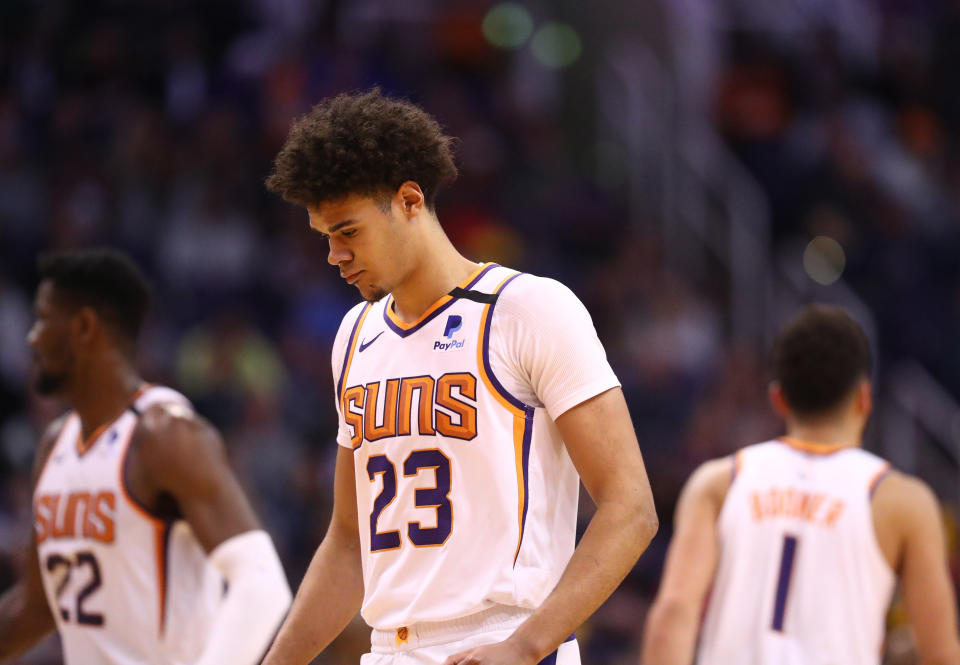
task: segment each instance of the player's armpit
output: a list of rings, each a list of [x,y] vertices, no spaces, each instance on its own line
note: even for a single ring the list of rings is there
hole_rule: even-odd
[[[903,596],[911,626],[915,636],[917,650],[923,665],[943,665],[960,663],[960,641],[957,634],[957,610],[956,597],[949,575],[944,534],[937,499],[927,485],[917,479],[894,472],[881,482],[876,491],[873,503],[875,511],[883,511],[880,517],[892,520],[892,524],[902,535],[898,572]]]
[[[728,458],[710,461],[700,466],[686,483],[678,502],[674,523],[674,533],[669,548],[659,591],[648,615],[643,638],[643,663],[650,665],[689,665],[692,661],[699,621],[706,596],[711,586],[719,555],[719,546],[715,524],[730,484],[732,461]]]
[[[156,506],[161,495],[167,494],[174,499],[181,515],[190,525],[200,543],[208,553],[228,538],[259,528],[257,519],[229,464],[222,438],[209,423],[188,409],[174,405],[157,405],[144,413],[132,442],[125,471],[129,489],[136,499],[148,507]]]

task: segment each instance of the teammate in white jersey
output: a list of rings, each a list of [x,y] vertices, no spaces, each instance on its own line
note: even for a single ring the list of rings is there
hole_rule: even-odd
[[[861,437],[872,407],[869,345],[860,327],[839,308],[813,304],[800,312],[777,337],[773,357],[772,405],[786,423],[786,437],[740,449],[735,455],[705,463],[691,477],[681,495],[661,586],[648,617],[643,644],[644,665],[689,665],[695,658],[703,665],[877,665],[881,662],[886,612],[898,577],[922,665],[957,665],[960,661],[956,600],[947,569],[945,541],[935,496],[923,482],[892,470],[887,462],[861,449]]]
[[[78,250],[51,254],[40,260],[41,281],[35,299],[35,322],[27,338],[34,355],[33,382],[38,393],[62,398],[72,409],[48,428],[37,451],[34,475],[34,531],[21,580],[0,598],[0,662],[18,655],[56,627],[60,633],[66,665],[253,665],[259,662],[290,604],[292,595],[270,538],[260,527],[227,462],[223,443],[215,430],[194,412],[185,397],[170,389],[145,383],[134,368],[134,351],[149,292],[140,271],[124,256],[111,250]]]
[[[579,664],[579,653],[572,633],[620,583],[655,533],[657,523],[643,462],[623,396],[584,307],[569,290],[557,282],[466,259],[451,245],[436,216],[434,204],[437,188],[456,177],[449,141],[432,118],[412,104],[383,97],[376,91],[327,99],[294,124],[267,186],[308,210],[311,227],[329,241],[328,262],[366,299],[345,316],[332,353],[339,426],[333,521],[301,585],[290,614],[265,661],[270,665],[301,665],[307,663],[339,633],[358,609],[375,631],[363,665],[402,663]],[[578,474],[598,508],[575,550]]]

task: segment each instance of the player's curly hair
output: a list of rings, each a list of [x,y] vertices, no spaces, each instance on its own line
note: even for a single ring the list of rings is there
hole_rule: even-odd
[[[122,340],[132,344],[136,342],[144,318],[150,305],[151,287],[141,271],[126,254],[110,248],[83,248],[47,252],[38,257],[37,264],[40,281],[51,281],[58,294],[75,307],[89,306],[120,335]]]
[[[325,100],[294,122],[282,148],[276,157],[273,172],[266,180],[266,187],[290,202],[306,206],[315,206],[353,194],[376,196],[394,192],[404,181],[413,180],[421,187],[428,207],[433,210],[438,190],[455,179],[457,174],[452,152],[452,138],[445,135],[436,120],[414,104],[382,95],[378,87],[364,93],[339,95]]]
[[[780,383],[786,402],[800,417],[823,416],[839,406],[861,379],[868,378],[871,367],[871,358],[868,340],[862,328],[842,308],[820,304],[806,306],[780,333],[775,340],[772,363],[774,379]]]

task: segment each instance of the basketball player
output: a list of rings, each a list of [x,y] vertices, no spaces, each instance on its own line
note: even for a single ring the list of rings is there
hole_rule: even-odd
[[[371,653],[363,657],[364,665],[400,663],[536,665],[580,663],[573,632],[617,586],[654,535],[657,523],[643,462],[622,393],[583,304],[561,283],[466,259],[450,244],[433,207],[438,189],[456,176],[450,142],[430,116],[414,105],[372,92],[327,99],[294,124],[268,181],[269,188],[308,210],[310,226],[329,242],[328,260],[365,300],[345,316],[332,352],[336,405],[340,418],[333,518],[266,664],[305,665],[340,632],[358,609],[373,628]],[[598,508],[578,546],[574,549],[579,475]]]
[[[960,664],[956,603],[947,568],[944,536],[934,495],[923,482],[892,470],[887,462],[861,449],[861,437],[872,407],[869,345],[860,327],[839,308],[815,305],[806,308],[781,332],[775,344],[770,398],[777,413],[785,420],[787,436],[741,449],[734,456],[707,462],[694,473],[681,494],[676,514],[676,524],[659,593],[649,614],[643,641],[643,662],[647,665],[690,665],[697,650],[699,663],[750,665],[878,665],[881,660],[886,612],[898,577],[916,640],[916,647],[923,665]],[[703,607],[708,594],[707,609],[696,648]]]
[[[13,658],[56,627],[60,632],[66,665],[210,665],[258,663],[288,608],[292,596],[270,538],[261,528],[227,463],[223,443],[215,430],[194,412],[185,397],[170,389],[145,383],[134,368],[134,349],[149,294],[140,271],[124,256],[109,250],[76,250],[47,255],[39,262],[41,281],[35,297],[35,322],[27,338],[34,355],[33,382],[38,393],[61,398],[73,408],[50,426],[39,444],[34,475],[34,532],[23,578],[0,598],[0,662]]]

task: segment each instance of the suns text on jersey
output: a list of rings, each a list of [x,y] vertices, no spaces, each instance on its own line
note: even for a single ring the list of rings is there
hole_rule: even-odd
[[[113,543],[115,536],[116,493],[108,490],[94,492],[78,491],[67,494],[61,493],[43,494],[36,498],[34,514],[37,543],[41,543],[48,539],[61,539],[82,537],[106,543]]]
[[[343,393],[341,409],[345,421],[352,429],[351,443],[355,449],[365,441],[371,442],[388,437],[410,436],[415,422],[419,435],[437,435],[470,441],[477,436],[477,378],[469,372],[445,373],[438,378],[427,375],[396,378],[349,387]]]

